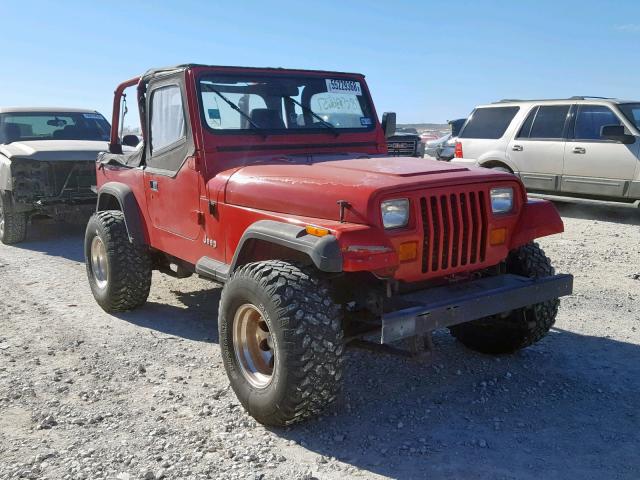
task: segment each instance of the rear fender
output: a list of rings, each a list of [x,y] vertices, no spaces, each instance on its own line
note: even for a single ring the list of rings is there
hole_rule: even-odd
[[[132,190],[128,185],[118,182],[107,182],[99,189],[96,211],[113,210],[119,210],[123,212],[128,235],[131,242],[140,245],[148,245],[148,239],[142,214],[138,203]]]
[[[564,224],[555,206],[549,201],[538,199],[530,199],[524,204],[519,221],[511,237],[510,250],[526,244],[537,238],[564,232]]]

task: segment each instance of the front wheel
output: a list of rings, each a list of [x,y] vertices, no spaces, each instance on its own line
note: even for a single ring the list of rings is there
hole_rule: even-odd
[[[86,269],[91,290],[98,304],[107,312],[115,312],[131,310],[143,305],[148,298],[151,282],[152,268],[150,256],[146,248],[134,244],[130,241],[125,224],[123,212],[119,211],[102,211],[94,214],[90,219],[87,226],[84,245]]]
[[[246,265],[240,268],[224,286],[219,307],[219,338],[224,365],[233,390],[248,413],[261,423],[274,426],[282,426],[300,421],[318,413],[336,398],[341,384],[344,346],[340,308],[332,300],[328,286],[314,269],[283,261],[266,261]]]
[[[27,223],[27,217],[25,213],[21,212],[15,212],[13,208],[12,194],[8,191],[6,192],[0,191],[0,242],[7,245],[12,245],[24,241],[26,237]]]
[[[483,353],[494,354],[500,354],[511,353],[535,343],[546,335],[555,322],[559,304],[559,299],[555,299],[536,304],[507,313],[484,318],[474,321],[457,325],[450,328],[452,335],[469,348]],[[549,259],[537,243],[530,243],[510,252],[506,262],[507,273],[534,278],[554,275],[555,271]]]

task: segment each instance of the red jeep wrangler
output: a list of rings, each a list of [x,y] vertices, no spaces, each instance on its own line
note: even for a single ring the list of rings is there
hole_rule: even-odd
[[[110,151],[99,156],[97,166],[99,202],[86,230],[85,249],[88,278],[97,303],[108,312],[128,310],[142,306],[148,298],[153,269],[182,278],[194,273],[224,284],[218,313],[219,341],[230,384],[246,410],[260,422],[273,425],[288,424],[316,414],[336,397],[342,378],[345,342],[375,338],[385,344],[403,339],[427,339],[432,330],[445,327],[466,346],[487,353],[509,353],[542,339],[554,322],[561,296],[572,293],[572,276],[555,274],[550,261],[532,239],[564,231],[562,221],[551,203],[528,200],[521,182],[514,175],[483,169],[469,169],[417,158],[387,156],[386,138],[395,130],[395,114],[385,114],[380,124],[362,74],[278,69],[184,65],[153,70],[120,85],[115,92]],[[123,91],[135,84],[144,140],[135,152],[123,154],[118,134]]]

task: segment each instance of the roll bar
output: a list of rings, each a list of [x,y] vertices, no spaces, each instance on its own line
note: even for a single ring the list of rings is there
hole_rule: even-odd
[[[121,99],[125,89],[138,84],[141,79],[140,75],[124,82],[119,85],[114,92],[110,141],[109,144],[109,153],[122,154],[122,147],[119,136],[120,111]],[[136,106],[138,103],[136,98],[136,100]]]

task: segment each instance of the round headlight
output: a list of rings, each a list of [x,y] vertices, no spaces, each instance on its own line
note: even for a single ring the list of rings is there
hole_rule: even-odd
[[[506,188],[494,188],[490,190],[491,204],[492,211],[494,214],[507,213],[513,210],[514,202],[514,192],[512,187],[508,187]]]
[[[394,199],[381,202],[381,209],[384,229],[391,229],[403,227],[408,224],[409,216],[409,199]]]

